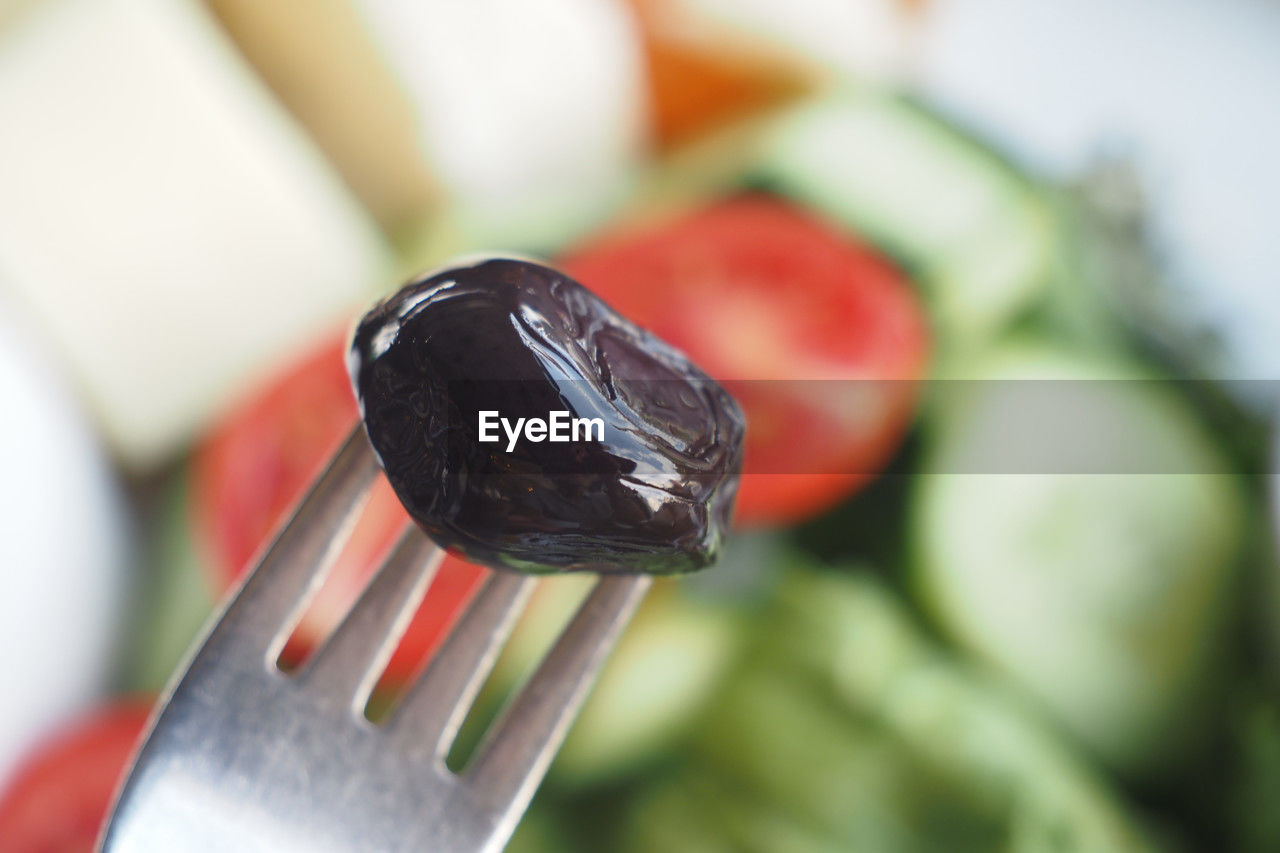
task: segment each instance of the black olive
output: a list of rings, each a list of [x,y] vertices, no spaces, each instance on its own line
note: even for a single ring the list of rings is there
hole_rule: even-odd
[[[554,269],[524,260],[494,259],[438,272],[412,282],[368,312],[356,328],[349,364],[369,439],[393,488],[412,517],[437,543],[490,566],[532,572],[567,570],[668,573],[696,570],[714,562],[729,522],[741,464],[745,420],[735,400],[679,351],[625,319],[581,285]],[[544,430],[526,429],[533,418],[543,421]]]

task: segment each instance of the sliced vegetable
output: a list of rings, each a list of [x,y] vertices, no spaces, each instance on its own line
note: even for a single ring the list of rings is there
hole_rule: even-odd
[[[708,765],[784,815],[811,826],[851,850],[926,850],[942,837],[949,838],[952,851],[998,849],[1000,813],[981,800],[984,793],[980,788],[949,785],[945,773],[876,721],[862,716],[877,710],[858,708],[851,714],[780,668],[756,666],[743,673],[723,692],[698,745]]]
[[[1204,740],[1196,735],[1217,658],[1241,545],[1245,510],[1241,488],[1212,440],[1168,385],[1126,364],[1102,361],[1025,341],[1010,345],[972,369],[940,401],[912,515],[919,588],[930,609],[953,637],[1013,677],[1079,739],[1113,766],[1132,773],[1151,772]]]
[[[900,441],[913,407],[914,381],[925,372],[928,344],[921,310],[901,273],[874,252],[853,242],[787,202],[761,195],[724,200],[672,221],[602,238],[561,261],[564,269],[627,316],[684,350],[716,379],[733,381],[748,418],[745,472],[739,494],[738,520],[749,523],[781,523],[811,516],[845,497],[884,463]]]
[[[654,600],[637,614],[598,680],[557,759],[557,779],[582,786],[617,776],[661,759],[679,749],[691,726],[716,696],[745,636],[743,615],[727,609],[689,600],[674,588],[652,594]]]
[[[651,132],[659,147],[666,148],[687,142],[727,122],[791,98],[812,86],[813,70],[798,56],[735,33],[733,29],[709,18],[683,0],[631,0],[646,62]]]
[[[784,193],[816,209],[902,259],[925,286],[931,313],[945,345],[965,347],[987,339],[1037,299],[1047,285],[1052,248],[1049,211],[1033,187],[992,153],[936,117],[897,98],[866,90],[844,90],[801,106],[777,122],[767,147],[759,177]]]
[[[761,620],[759,636],[701,724],[690,765],[715,774],[763,813],[774,812],[814,829],[840,849],[951,850],[1033,849],[1048,836],[1057,851],[1133,851],[1147,848],[1115,792],[1022,704],[992,680],[947,658],[926,638],[894,596],[870,576],[818,571],[793,563]],[[735,828],[722,826],[716,832],[730,838]]]
[[[558,788],[582,790],[628,778],[671,756],[679,749],[705,708],[712,702],[739,653],[749,628],[743,613],[731,607],[688,598],[682,582],[658,580],[609,657],[552,766],[549,779]],[[497,662],[487,692],[491,705],[528,675],[579,605],[592,580],[578,576],[556,576],[541,580]]]
[[[108,811],[114,791],[128,764],[145,728],[154,700],[139,699],[120,702],[97,710],[60,733],[32,753],[7,782],[7,787],[0,795],[0,838],[5,853],[91,853]]]

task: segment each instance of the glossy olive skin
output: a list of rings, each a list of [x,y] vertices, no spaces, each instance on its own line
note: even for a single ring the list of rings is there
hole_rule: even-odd
[[[437,543],[485,565],[529,572],[572,571],[675,573],[700,569],[714,562],[728,526],[741,465],[745,418],[735,400],[679,351],[621,317],[587,289],[553,269],[526,260],[494,259],[438,272],[411,283],[367,313],[356,328],[349,365],[368,435],[392,486],[413,518]],[[505,418],[546,418],[555,410],[603,421],[603,439],[560,442],[520,440],[508,453],[508,437],[500,427],[498,442],[479,442],[479,412],[495,411]]]

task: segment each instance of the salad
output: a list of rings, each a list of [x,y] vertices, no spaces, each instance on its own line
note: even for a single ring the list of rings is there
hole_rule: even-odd
[[[718,551],[715,568],[681,578],[659,578],[607,665],[510,848],[516,851],[1083,851],[1270,850],[1280,843],[1280,695],[1271,666],[1280,598],[1266,526],[1264,423],[1200,371],[1200,351],[1148,307],[1165,296],[1146,245],[1097,201],[1115,186],[1060,186],[1029,172],[984,139],[919,100],[861,84],[814,87],[802,73],[755,68],[733,75],[720,111],[678,103],[668,82],[654,162],[598,216],[479,227],[443,207],[398,233],[397,263],[416,272],[501,239],[505,251],[538,255],[684,355],[663,367],[733,394],[700,412],[743,451],[735,506],[722,479],[708,487],[702,551],[662,568],[690,569]],[[35,749],[0,795],[0,837],[17,850],[88,847],[150,706],[217,601],[228,592],[361,413],[347,374],[345,333],[336,327],[306,344],[204,430],[158,486],[151,558],[115,700]],[[410,515],[435,532],[444,522],[406,492],[392,460],[346,548],[282,654],[284,665],[300,663],[335,624]],[[493,542],[477,537],[446,558],[380,682],[373,703],[390,704],[430,654],[491,569]],[[458,763],[585,593],[583,577],[543,578],[449,760]],[[363,370],[386,354],[371,326],[360,336],[356,375],[366,418],[385,404]],[[647,33],[647,56],[685,56],[655,31]],[[386,303],[390,312],[439,281],[428,279]]]

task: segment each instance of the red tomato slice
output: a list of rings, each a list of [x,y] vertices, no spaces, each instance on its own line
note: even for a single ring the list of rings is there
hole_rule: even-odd
[[[237,581],[355,423],[359,415],[345,368],[343,340],[336,337],[293,367],[229,416],[197,450],[193,470],[193,524],[198,542],[210,556],[217,588],[224,591]],[[296,658],[304,654],[337,623],[409,519],[388,483],[379,477],[364,513],[329,577],[297,631],[284,657]],[[388,679],[404,682],[432,650],[481,581],[486,570],[451,555],[446,558],[387,668]]]
[[[914,407],[916,383],[927,367],[928,335],[924,313],[905,275],[883,257],[788,202],[761,194],[728,199],[657,227],[605,238],[561,260],[561,267],[628,317],[682,349],[714,377],[729,382],[745,408],[748,422],[745,467],[736,514],[742,523],[773,524],[792,522],[814,515],[846,497],[881,468],[901,441]],[[790,381],[786,380],[875,380],[867,383]]]
[[[146,725],[153,699],[122,701],[94,712],[37,749],[18,769],[0,796],[0,848],[10,853],[88,853],[92,851],[118,783],[124,773]]]

